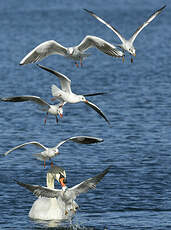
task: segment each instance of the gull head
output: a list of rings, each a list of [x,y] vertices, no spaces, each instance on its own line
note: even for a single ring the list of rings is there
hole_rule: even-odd
[[[85,97],[83,95],[79,95],[78,97],[79,101],[86,102],[87,101]]]
[[[67,51],[69,56],[72,56],[74,53],[74,48],[73,47],[69,47]]]
[[[128,51],[131,55],[136,56],[136,51],[134,47],[133,46],[129,48]]]

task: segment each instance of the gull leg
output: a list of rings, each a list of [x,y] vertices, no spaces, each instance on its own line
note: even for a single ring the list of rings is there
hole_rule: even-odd
[[[58,118],[56,114],[56,123],[58,123]]]
[[[75,64],[78,69],[79,65],[76,61],[75,63]]]
[[[44,161],[44,169],[45,167],[45,159]]]
[[[124,64],[124,56],[122,56],[122,61]]]
[[[51,160],[51,169],[53,166],[53,162]]]
[[[82,59],[80,59],[80,66],[83,67]]]
[[[133,63],[133,58],[131,56],[131,63]]]
[[[46,124],[48,113],[47,111],[45,118],[44,123],[45,124]]]

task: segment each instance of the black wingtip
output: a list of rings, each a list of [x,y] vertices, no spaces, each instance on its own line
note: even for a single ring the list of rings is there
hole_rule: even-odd
[[[97,93],[87,94],[82,95],[85,97],[93,96],[104,95],[108,93],[105,92],[101,92]]]
[[[160,12],[167,6],[165,5],[158,10],[156,11],[160,13]]]
[[[84,8],[83,10],[91,14],[95,14],[93,12]]]

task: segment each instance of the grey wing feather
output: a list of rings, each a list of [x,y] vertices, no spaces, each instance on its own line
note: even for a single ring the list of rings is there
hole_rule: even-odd
[[[71,137],[62,141],[59,143],[58,142],[57,148],[59,147],[63,144],[68,141],[72,141],[80,144],[90,144],[99,142],[103,142],[103,139],[94,137],[86,136],[74,136],[76,137]]]
[[[3,154],[5,156],[9,154],[11,152],[19,148],[21,148],[27,145],[32,144],[44,149],[44,150],[48,149],[46,147],[38,142],[33,142],[35,141],[31,142],[28,142],[17,146],[9,150]]]
[[[66,92],[70,92],[69,93],[71,92],[71,80],[69,78],[62,74],[56,71],[46,67],[39,64],[38,65],[39,67],[53,74],[59,78],[61,86],[61,89]]]
[[[102,178],[108,173],[111,166],[107,167],[104,171],[97,175],[84,181],[77,185],[71,188],[69,188],[69,191],[72,192],[73,199],[75,199],[79,194],[88,192],[91,189],[95,189],[97,184],[98,183],[99,183]]]
[[[105,119],[108,124],[110,124],[109,120],[107,118],[104,114],[98,107],[98,106],[89,101],[84,102],[93,109],[101,116]]]
[[[143,30],[143,28],[147,26],[157,15],[161,13],[161,12],[166,6],[167,5],[164,6],[151,15],[147,20],[148,21],[146,21],[140,26],[138,28],[134,33],[130,39],[129,41],[131,41],[133,43],[138,34]]]
[[[94,137],[86,136],[75,136],[77,137],[72,137],[67,140],[70,140],[77,143],[82,144],[90,144],[94,143],[103,142],[103,139]]]
[[[34,63],[39,61],[50,55],[57,54],[65,56],[67,53],[67,48],[66,48],[55,41],[54,40],[50,40],[42,43],[36,47],[31,51],[21,60],[20,65],[28,64],[30,63]]]
[[[82,42],[78,45],[78,49],[81,51],[87,50],[88,48],[95,47],[101,51],[102,52],[108,55],[115,57],[122,57],[124,55],[122,51],[118,50],[115,46],[100,38],[95,36],[91,36],[89,35],[85,37]]]
[[[16,180],[15,181],[16,183],[21,186],[27,189],[32,192],[32,193],[38,197],[42,197],[53,198],[58,197],[61,193],[61,191],[56,189],[52,189],[42,186],[36,185],[32,185],[23,183]]]
[[[114,32],[119,38],[122,42],[123,44],[125,42],[125,38],[120,34],[118,30],[117,30],[112,26],[108,23],[102,19],[93,12],[86,9],[83,9],[90,14],[92,16],[102,23],[104,24]]]
[[[24,96],[9,97],[0,98],[1,101],[8,102],[20,102],[31,101],[38,104],[42,106],[47,106],[49,109],[50,105],[48,103],[41,98],[37,96],[23,95]]]

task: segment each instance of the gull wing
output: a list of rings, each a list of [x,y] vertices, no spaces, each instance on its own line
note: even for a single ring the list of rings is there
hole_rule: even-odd
[[[15,181],[16,183],[21,186],[27,189],[32,192],[32,193],[38,197],[42,197],[53,198],[57,197],[61,195],[61,190],[56,189],[52,189],[42,186],[36,185],[32,185],[23,183],[16,180]]]
[[[86,193],[87,192],[91,189],[95,189],[96,188],[96,184],[99,183],[102,178],[108,173],[111,166],[108,167],[102,172],[95,176],[84,181],[79,184],[74,186],[74,187],[68,189],[71,194],[72,198],[73,199],[74,199],[79,195],[82,193]]]
[[[36,47],[30,52],[21,60],[20,65],[28,64],[30,63],[34,63],[39,61],[50,55],[57,54],[65,56],[67,53],[67,48],[66,48],[55,41],[54,40],[50,40],[42,43]]]
[[[48,149],[46,147],[38,142],[34,141],[30,142],[28,142],[17,146],[9,150],[3,154],[5,156],[9,154],[11,152],[19,148],[21,148],[27,145],[32,144],[44,149],[44,150]]]
[[[61,86],[61,88],[64,92],[71,93],[71,80],[69,78],[62,74],[58,72],[44,66],[38,64],[39,67],[55,75],[59,78]]]
[[[103,139],[94,137],[86,136],[74,136],[76,137],[71,137],[67,139],[64,139],[66,140],[60,142],[57,146],[58,149],[62,144],[63,144],[68,141],[72,141],[80,144],[90,144],[94,143],[103,142]]]
[[[121,57],[125,54],[122,51],[118,50],[115,46],[104,40],[98,37],[94,36],[87,35],[89,36],[86,36],[83,40],[77,47],[80,51],[84,51],[92,47],[96,47],[98,49],[102,52],[110,56],[117,57]]]
[[[125,38],[120,34],[118,30],[117,30],[112,26],[108,23],[102,19],[93,12],[86,9],[83,9],[90,14],[92,16],[98,20],[102,23],[104,24],[109,28],[118,36],[122,43],[126,42],[125,41]]]
[[[97,93],[85,94],[82,96],[87,97],[91,96],[104,95],[108,93],[103,92],[99,92]]]
[[[5,98],[4,96],[4,98],[0,98],[1,101],[8,102],[20,102],[31,101],[45,107],[45,106],[49,108],[50,108],[50,105],[45,101],[41,98],[37,96],[24,95],[24,96],[9,97]]]
[[[148,21],[146,21],[140,26],[138,28],[134,33],[130,39],[129,41],[133,44],[134,41],[139,33],[153,20],[157,15],[161,13],[161,12],[166,6],[167,5],[164,6],[151,15],[147,20]]]
[[[98,107],[98,106],[87,100],[85,101],[84,102],[93,109],[101,116],[105,119],[108,124],[110,124],[109,120],[108,120],[104,114]]]

